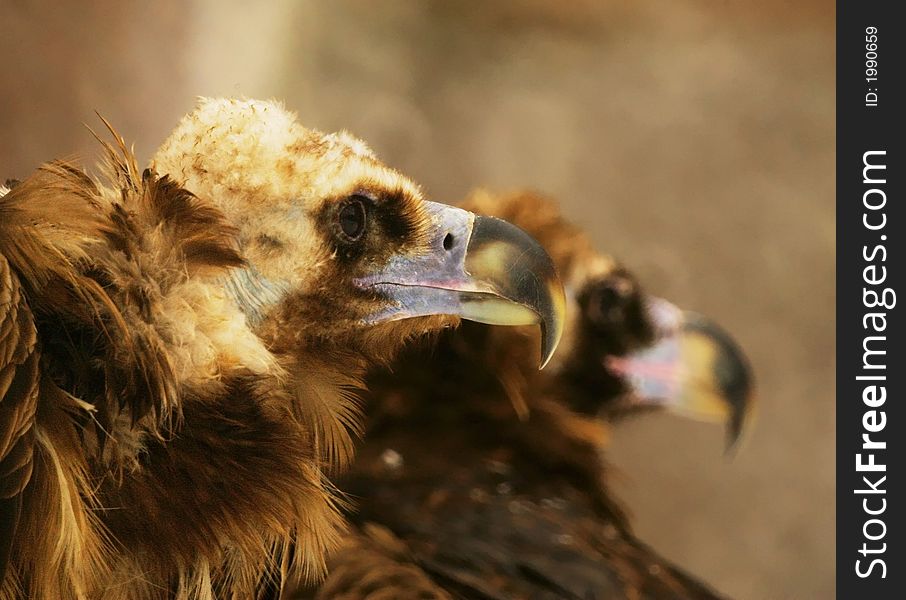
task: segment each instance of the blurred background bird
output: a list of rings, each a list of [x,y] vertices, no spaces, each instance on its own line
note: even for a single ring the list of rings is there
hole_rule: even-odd
[[[754,388],[748,360],[729,336],[710,321],[646,296],[632,274],[611,257],[596,252],[583,232],[561,218],[556,203],[527,192],[500,196],[479,191],[464,204],[473,212],[509,219],[533,235],[550,252],[566,285],[568,317],[560,350],[545,370],[539,372],[536,333],[522,328],[479,329],[468,325],[442,335],[434,347],[409,349],[387,372],[377,372],[368,380],[366,439],[355,464],[340,486],[352,492],[356,509],[350,518],[358,527],[332,559],[329,576],[315,597],[360,599],[446,597],[469,598],[717,598],[716,593],[654,552],[633,534],[629,518],[613,489],[604,457],[610,436],[608,423],[617,416],[661,407],[726,425],[730,444],[735,442],[752,411]]]
[[[0,196],[0,532],[0,597],[6,599],[273,598],[287,585],[318,578],[342,528],[341,499],[330,478],[351,462],[351,436],[362,428],[355,393],[370,366],[387,362],[409,340],[458,323],[460,317],[494,323],[541,324],[544,362],[556,347],[562,328],[563,290],[550,259],[532,238],[508,223],[427,201],[411,181],[380,163],[364,143],[347,134],[325,134],[304,128],[278,102],[208,99],[184,118],[153,158],[152,169],[140,171],[124,140],[111,130],[105,181],[100,184],[67,162],[48,163]]]
[[[760,416],[733,461],[720,452],[724,430],[658,410],[614,427],[608,451],[614,493],[632,508],[634,531],[662,555],[735,598],[834,598],[835,447],[834,320],[835,10],[831,0],[720,2],[701,0],[456,1],[282,0],[252,4],[238,0],[162,0],[155,2],[9,0],[0,3],[0,69],[9,88],[0,97],[0,176],[23,178],[49,157],[78,153],[90,166],[97,143],[77,122],[93,123],[96,109],[134,141],[139,163],[145,165],[179,118],[193,107],[196,95],[280,98],[300,113],[303,122],[325,131],[347,129],[369,142],[379,156],[423,185],[434,201],[457,202],[478,184],[504,190],[527,187],[552,195],[600,248],[620,257],[652,294],[701,311],[726,327],[745,349],[758,376]]]

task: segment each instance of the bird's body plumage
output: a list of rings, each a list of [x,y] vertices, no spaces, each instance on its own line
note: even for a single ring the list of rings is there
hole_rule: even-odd
[[[4,317],[5,372],[14,369],[12,383],[3,390],[4,431],[13,433],[13,445],[2,453],[4,465],[25,460],[29,471],[4,469],[4,493],[19,508],[5,520],[14,527],[3,594],[16,598],[16,588],[32,597],[153,597],[158,594],[191,596],[209,586],[255,590],[269,572],[280,571],[279,556],[297,543],[300,528],[313,546],[297,553],[301,571],[319,569],[318,561],[341,527],[331,488],[317,465],[311,431],[292,418],[290,394],[261,342],[242,329],[243,317],[214,282],[230,268],[241,264],[233,230],[219,212],[165,178],[142,177],[126,158],[116,163],[116,186],[99,187],[72,168],[47,166],[35,181],[27,180],[3,198],[4,226],[4,294],[11,299]],[[37,213],[42,192],[53,198],[46,214]],[[60,211],[67,194],[77,215]],[[34,237],[13,248],[17,235]],[[254,479],[267,472],[264,486]],[[34,391],[17,392],[27,384]]]

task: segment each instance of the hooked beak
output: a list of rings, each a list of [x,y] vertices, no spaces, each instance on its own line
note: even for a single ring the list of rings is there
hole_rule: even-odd
[[[684,311],[662,299],[652,298],[647,302],[647,309],[657,337],[651,345],[621,357],[609,356],[605,358],[605,366],[612,372],[627,380],[632,390],[632,403],[640,407],[659,406],[696,419],[726,423],[727,451],[735,447],[750,417],[754,404],[753,376],[747,358],[730,336],[712,321],[698,314]]]
[[[431,218],[429,250],[426,254],[394,256],[381,270],[358,280],[359,287],[375,291],[392,301],[391,306],[366,318],[369,324],[429,315],[448,314],[483,323],[503,325],[539,324],[542,332],[541,369],[547,363],[555,351],[563,330],[566,306],[564,291],[551,258],[537,242],[521,229],[503,220],[480,216],[464,210],[433,202],[425,202]]]

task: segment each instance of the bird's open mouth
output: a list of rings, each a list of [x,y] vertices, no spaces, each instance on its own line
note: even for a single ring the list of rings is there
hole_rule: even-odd
[[[565,316],[565,295],[551,258],[535,240],[521,229],[503,220],[475,215],[467,211],[438,203],[426,202],[433,221],[428,251],[415,255],[396,255],[379,271],[356,280],[360,287],[374,291],[391,301],[389,306],[369,316],[365,322],[374,323],[430,315],[448,314],[479,322],[500,325],[518,325],[539,324],[542,330],[542,367],[547,363],[556,348],[562,333]]]

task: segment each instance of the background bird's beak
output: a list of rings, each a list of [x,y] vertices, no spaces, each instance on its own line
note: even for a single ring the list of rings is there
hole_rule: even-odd
[[[431,219],[429,251],[423,254],[394,256],[380,271],[357,280],[360,286],[377,292],[392,301],[391,306],[367,318],[366,322],[373,323],[430,315],[448,314],[483,323],[506,325],[540,324],[542,332],[542,367],[547,363],[555,350],[562,333],[565,315],[565,294],[551,258],[535,240],[516,226],[497,218],[477,216],[470,212],[442,204],[426,202]]]
[[[609,356],[605,358],[605,367],[628,381],[631,389],[630,403],[638,407],[659,406],[697,419],[727,423],[727,450],[736,445],[754,407],[753,379],[748,360],[731,337],[713,322],[699,314],[683,311],[663,299],[650,298],[646,306],[655,328],[656,338],[651,345],[621,357]]]

